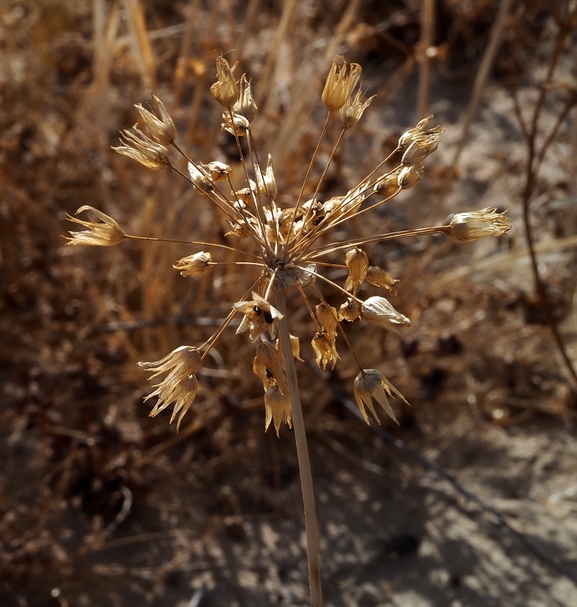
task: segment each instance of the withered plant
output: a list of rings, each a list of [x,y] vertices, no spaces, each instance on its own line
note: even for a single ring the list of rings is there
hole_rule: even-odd
[[[317,366],[333,370],[339,358],[337,343],[341,339],[360,368],[353,385],[354,398],[367,424],[369,413],[379,422],[375,401],[396,422],[390,399],[404,397],[379,369],[367,368],[347,337],[346,324],[364,320],[393,332],[411,322],[383,296],[362,297],[364,282],[394,294],[396,280],[382,268],[371,265],[362,245],[402,238],[440,234],[461,242],[508,233],[510,220],[492,208],[451,215],[444,224],[343,240],[338,226],[357,217],[368,218],[367,213],[422,181],[425,159],[437,149],[444,128],[431,125],[432,115],[404,133],[392,152],[345,194],[322,200],[320,188],[346,132],[357,124],[374,97],[366,99],[358,86],[362,66],[335,57],[322,92],[322,101],[328,111],[326,122],[292,204],[285,204],[290,192],[280,196],[272,159],[256,149],[252,126],[258,111],[247,76],[236,77],[225,57],[219,56],[216,63],[218,79],[209,90],[224,109],[222,129],[234,137],[245,187],[234,187],[232,167],[218,159],[205,163],[190,158],[177,142],[177,130],[163,103],[153,95],[151,110],[137,104],[140,124],[122,132],[121,145],[113,149],[152,170],[173,169],[201,193],[228,223],[227,244],[194,240],[185,242],[193,247],[191,254],[176,261],[173,267],[185,277],[204,275],[220,264],[233,264],[246,282],[246,292],[240,293],[221,326],[201,345],[181,345],[158,361],[138,363],[151,374],[155,390],[145,398],[154,400],[151,417],[173,405],[171,419],[178,429],[185,414],[190,410],[200,389],[196,374],[226,328],[236,324],[236,333],[247,333],[255,348],[253,371],[263,383],[266,431],[272,422],[278,435],[282,422],[294,429],[304,505],[311,600],[314,607],[323,605],[318,530],[313,487],[295,360],[301,360],[299,338],[291,333],[287,293],[296,292],[312,320],[310,336]],[[125,240],[176,241],[126,233],[116,220],[89,206],[82,206],[77,212],[92,212],[98,221],[68,217],[86,230],[72,233],[67,245],[114,246]],[[332,119],[340,120],[341,129],[315,185],[310,182]],[[321,286],[325,284],[343,297],[339,310],[329,304]],[[185,159],[188,171],[183,173],[170,158],[170,147]],[[348,275],[343,285],[332,279],[336,270]],[[392,159],[398,159],[393,169],[386,167]]]

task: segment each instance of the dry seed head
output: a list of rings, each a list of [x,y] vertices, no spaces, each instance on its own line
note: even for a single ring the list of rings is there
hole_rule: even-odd
[[[279,242],[284,243],[289,240],[289,230],[292,236],[295,236],[298,230],[298,223],[293,220],[295,209],[291,208],[281,210],[276,208],[272,209],[267,206],[264,211],[266,222],[265,232],[267,240],[271,243]]]
[[[376,96],[375,94],[363,102],[362,97],[363,94],[361,90],[358,90],[354,99],[351,95],[339,111],[342,127],[346,129],[355,126],[362,116],[365,110]]]
[[[176,403],[170,420],[170,424],[180,412],[177,423],[177,432],[184,416],[191,406],[198,391],[198,382],[195,374],[201,363],[201,356],[198,349],[188,346],[181,346],[160,360],[153,362],[139,362],[139,366],[152,372],[149,381],[165,373],[165,378],[155,385],[155,390],[145,398],[145,401],[157,396],[157,402],[150,414],[151,418],[168,407],[172,402]]]
[[[117,147],[111,147],[118,153],[129,157],[152,170],[161,170],[170,165],[168,148],[164,145],[156,142],[134,126],[132,132],[128,130],[122,131],[120,140],[122,145]]]
[[[427,127],[434,115],[429,115],[429,116],[419,121],[417,125],[414,128],[410,129],[401,135],[398,142],[398,147],[399,151],[403,151],[407,149],[415,139],[419,138],[426,134],[438,131],[442,127],[435,127],[427,132]]]
[[[379,196],[385,198],[389,198],[398,193],[403,186],[399,184],[399,174],[403,169],[399,167],[378,179],[373,188],[373,192]]]
[[[201,365],[201,356],[200,352],[197,348],[190,346],[180,346],[158,361],[148,362],[139,362],[138,365],[147,370],[153,373],[149,379],[152,379],[162,374],[168,374],[166,380],[172,380],[181,378],[195,373]]]
[[[152,93],[152,102],[154,110],[156,115],[160,120],[164,126],[165,137],[170,140],[171,144],[176,138],[177,131],[173,121],[161,100],[156,96]]]
[[[275,430],[278,437],[283,418],[291,429],[292,427],[292,411],[290,397],[288,393],[283,395],[277,386],[272,386],[265,391],[264,399],[265,405],[265,431],[267,430],[272,420],[274,422]]]
[[[191,181],[199,190],[206,193],[213,192],[215,188],[213,180],[209,172],[202,167],[196,165],[191,162],[188,162],[188,170]]]
[[[361,318],[361,306],[356,299],[349,298],[346,302],[341,305],[339,309],[338,316],[339,321],[346,320],[349,322],[352,322],[356,320]]]
[[[417,164],[406,167],[400,170],[397,180],[398,186],[403,189],[409,189],[415,186],[423,179],[424,173],[424,166],[418,162]]]
[[[336,308],[335,308],[323,302],[315,306],[315,312],[317,319],[321,326],[324,332],[330,335],[334,339],[336,339],[337,334],[338,316]]]
[[[208,252],[198,252],[198,253],[185,257],[177,261],[172,267],[178,270],[183,277],[196,276],[206,273],[210,268],[209,264],[211,260],[211,254]]]
[[[255,195],[257,191],[257,185],[251,178],[249,181],[249,187],[247,187],[237,190],[234,194],[237,199],[245,203],[250,208],[254,199]]]
[[[81,207],[76,211],[75,215],[85,211],[90,211],[96,215],[103,223],[99,223],[92,221],[85,221],[66,214],[68,220],[89,229],[81,232],[74,232],[70,231],[71,237],[66,237],[68,241],[65,246],[80,246],[84,245],[95,246],[113,246],[119,243],[125,238],[125,234],[117,222],[112,218],[98,210],[90,206],[85,205]]]
[[[178,433],[182,419],[190,408],[197,394],[199,385],[195,375],[191,375],[185,377],[173,385],[168,385],[158,384],[157,389],[145,398],[145,401],[155,396],[159,397],[149,416],[154,417],[174,402],[174,408],[169,423],[172,423],[179,412],[176,429]]]
[[[250,339],[254,343],[268,330],[274,339],[274,321],[283,318],[282,314],[257,293],[252,293],[253,300],[234,303],[233,307],[244,314],[243,318],[236,332],[238,334],[248,330]]]
[[[176,129],[174,124],[164,105],[157,96],[152,95],[152,101],[155,112],[154,114],[146,109],[140,104],[135,105],[148,131],[149,136],[156,142],[166,146],[171,144],[176,139]]]
[[[265,379],[270,382],[273,379],[282,394],[289,394],[289,386],[282,357],[278,350],[271,343],[262,341],[257,346],[253,368],[254,372],[263,380],[263,384],[265,384]]]
[[[489,236],[500,236],[509,232],[512,224],[511,220],[502,213],[497,213],[495,208],[489,207],[478,211],[454,214],[448,217],[445,223],[449,228],[446,233],[450,237],[455,240],[461,242],[468,242]]]
[[[219,161],[214,161],[205,165],[201,165],[204,170],[207,171],[211,179],[215,182],[226,181],[229,175],[233,171],[229,165]]]
[[[367,299],[361,306],[362,317],[384,328],[388,329],[393,325],[410,325],[411,323],[407,317],[397,311],[386,298],[379,296],[374,296]]]
[[[317,332],[311,342],[312,347],[315,352],[317,365],[325,371],[330,364],[331,370],[334,370],[337,360],[340,358],[336,349],[336,341],[334,337],[324,332]]]
[[[231,134],[240,137],[245,136],[249,130],[250,124],[248,120],[243,116],[239,114],[233,114],[231,119],[231,115],[226,113],[222,115],[224,121],[221,125],[221,129],[226,131]]]
[[[375,369],[363,369],[357,376],[354,382],[354,395],[357,405],[367,424],[370,424],[365,407],[366,405],[380,425],[380,420],[376,412],[372,402],[373,397],[377,401],[389,416],[398,424],[395,414],[389,402],[388,397],[399,396],[407,405],[409,404],[403,396],[384,375]]]
[[[424,135],[414,139],[407,148],[402,156],[401,163],[404,166],[411,166],[420,163],[437,149],[440,142],[440,136],[444,129],[441,128],[433,133]]]
[[[258,108],[253,97],[251,87],[251,82],[247,80],[245,74],[243,74],[239,82],[239,97],[232,109],[233,113],[243,116],[249,123],[253,121],[256,116]]]
[[[252,234],[244,220],[237,222],[235,222],[227,219],[227,223],[231,226],[231,230],[225,233],[225,237],[231,236],[239,238],[249,238]],[[249,221],[257,228],[256,221],[249,217]],[[235,202],[235,208],[237,208],[237,204]]]
[[[301,219],[302,221],[306,220],[306,224],[302,226],[302,233],[305,234],[310,232],[315,227],[320,224],[328,213],[327,213],[325,205],[330,201],[324,204],[315,199],[310,199],[303,204],[301,208],[303,212]],[[341,199],[345,197],[337,197]]]
[[[278,190],[274,174],[272,157],[269,153],[266,168],[264,175],[259,166],[255,166],[255,175],[259,191],[271,201],[275,200],[278,192]]]
[[[236,63],[232,68],[222,54],[216,58],[217,79],[219,80],[210,87],[210,91],[214,98],[228,110],[231,110],[239,98],[240,92],[239,84],[235,81],[233,72],[236,67]]]
[[[348,65],[341,54],[333,60],[322,94],[322,102],[331,113],[340,110],[350,97],[360,77],[362,70],[361,65],[354,63]]]
[[[369,261],[366,253],[357,247],[355,247],[346,253],[346,264],[349,270],[344,289],[356,295],[365,280],[369,266]]]

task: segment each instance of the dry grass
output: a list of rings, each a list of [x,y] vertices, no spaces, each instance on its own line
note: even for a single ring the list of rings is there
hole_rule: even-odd
[[[415,122],[414,108],[430,94],[430,109],[448,132],[422,188],[378,214],[379,231],[429,224],[463,208],[508,207],[517,224],[508,242],[464,248],[454,243],[424,241],[373,246],[370,259],[401,280],[394,304],[414,321],[402,340],[354,327],[352,337],[386,372],[412,404],[396,433],[418,451],[457,471],[487,498],[517,500],[526,522],[534,515],[531,506],[567,489],[563,472],[574,451],[575,392],[548,327],[555,320],[570,362],[576,358],[573,307],[575,283],[574,137],[562,120],[527,201],[541,275],[549,294],[546,308],[535,290],[521,217],[527,152],[509,92],[515,80],[518,104],[526,117],[535,109],[558,32],[547,3],[518,3],[508,18],[458,164],[452,167],[479,65],[497,18],[499,3],[445,3],[436,11],[438,52],[416,82],[423,55],[417,7],[366,2],[302,3],[226,2],[128,2],[8,2],[0,8],[0,322],[0,420],[0,601],[7,605],[181,604],[206,583],[203,605],[295,604],[306,595],[306,578],[298,536],[300,529],[292,436],[263,435],[262,390],[248,369],[253,354],[240,336],[227,335],[204,374],[202,397],[177,436],[164,420],[149,420],[144,375],[133,363],[160,357],[181,343],[202,343],[226,314],[246,281],[232,269],[190,281],[169,270],[174,260],[190,253],[185,247],[130,244],[113,250],[63,248],[64,216],[87,204],[114,216],[131,233],[225,242],[222,218],[206,211],[191,189],[169,174],[153,174],[111,152],[119,130],[135,121],[133,104],[156,92],[168,106],[192,155],[205,161],[236,156],[219,130],[220,110],[208,94],[216,52],[227,51],[252,77],[259,107],[259,149],[270,151],[287,200],[296,195],[323,121],[316,102],[331,58],[339,52],[364,64],[364,84],[378,97],[335,161],[322,195],[329,197],[347,190],[392,149],[398,136]],[[371,582],[346,567],[371,562],[371,534],[396,535],[397,525],[370,512],[364,492],[395,513],[405,522],[402,503],[425,529],[424,503],[438,490],[413,461],[388,449],[342,405],[356,371],[344,352],[338,373],[320,374],[303,364],[299,370],[320,496],[326,555],[329,605],[356,598],[346,581],[370,594]],[[537,140],[541,145],[571,100],[571,53],[566,41],[543,109]],[[522,605],[507,594],[506,569],[488,574],[492,588],[460,599],[472,605]],[[487,476],[509,466],[515,471],[487,489],[467,467],[476,456]],[[577,558],[550,539],[544,548],[569,569]],[[420,597],[448,604],[452,589],[432,583]],[[382,594],[361,604],[388,605],[395,592],[374,582]],[[542,507],[535,527],[547,528],[558,512]],[[374,230],[359,219],[344,236],[360,237]],[[559,605],[570,605],[576,590],[555,596],[552,582],[548,589]],[[369,460],[375,467],[365,485],[356,484]],[[351,521],[328,506],[343,501]],[[392,583],[407,574],[390,562]],[[521,465],[529,453],[543,473]],[[423,477],[418,492],[402,492]],[[537,579],[556,579],[554,567]],[[544,452],[557,454],[554,463],[543,461]],[[340,487],[357,493],[339,497]]]

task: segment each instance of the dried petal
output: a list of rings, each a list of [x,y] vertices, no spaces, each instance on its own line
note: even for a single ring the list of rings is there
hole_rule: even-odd
[[[386,272],[377,266],[370,266],[367,273],[366,281],[375,286],[386,289],[390,291],[396,295],[397,293],[392,285],[396,284],[399,280],[393,278]]]

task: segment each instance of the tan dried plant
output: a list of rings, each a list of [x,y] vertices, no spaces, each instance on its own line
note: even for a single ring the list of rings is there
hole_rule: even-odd
[[[357,87],[362,70],[360,64],[348,64],[340,55],[332,63],[321,98],[329,113],[299,192],[291,206],[281,205],[271,156],[261,165],[254,141],[252,124],[258,110],[246,76],[236,79],[234,71],[222,55],[217,58],[218,81],[209,90],[224,109],[222,128],[235,138],[246,187],[239,190],[233,186],[231,166],[217,160],[204,164],[188,157],[178,146],[176,128],[162,101],[152,96],[152,111],[136,104],[145,132],[136,127],[122,134],[121,145],[113,149],[155,171],[170,168],[178,172],[227,218],[230,245],[197,241],[188,242],[198,250],[174,263],[174,268],[187,278],[203,274],[219,264],[218,253],[234,251],[236,265],[256,267],[258,277],[232,307],[222,326],[202,344],[181,346],[158,361],[138,363],[151,374],[155,389],[146,399],[156,399],[150,415],[154,416],[173,404],[171,421],[176,420],[177,430],[200,389],[195,373],[237,314],[241,317],[236,333],[246,333],[255,347],[254,372],[264,384],[265,430],[273,423],[278,434],[283,421],[294,427],[304,501],[312,606],[322,606],[318,533],[313,488],[294,359],[301,360],[299,339],[290,333],[286,292],[298,292],[312,320],[311,341],[318,367],[334,369],[339,357],[337,345],[339,338],[350,348],[360,370],[353,384],[354,397],[364,418],[369,424],[368,410],[379,422],[375,402],[396,422],[390,400],[396,396],[407,401],[380,370],[364,367],[346,336],[345,324],[364,320],[392,331],[411,322],[382,295],[363,298],[360,293],[365,282],[394,293],[395,280],[384,269],[371,265],[362,245],[407,237],[442,234],[461,242],[508,233],[511,220],[492,209],[455,214],[442,225],[385,233],[341,241],[329,238],[335,228],[380,206],[421,181],[426,158],[437,149],[444,128],[431,125],[431,115],[401,135],[396,148],[349,192],[323,201],[318,192],[345,132],[356,125],[374,97],[362,101],[363,93]],[[81,207],[78,212],[91,210],[101,223],[68,218],[88,229],[84,232],[72,232],[67,245],[114,245],[126,239],[160,240],[127,234],[113,219],[92,207]],[[341,129],[327,161],[309,199],[303,197],[332,118],[340,120]],[[324,283],[342,295],[342,304],[338,310],[326,301],[320,286]],[[349,272],[343,286],[328,278],[322,271],[337,267]],[[187,161],[188,175],[181,172],[170,160],[171,147]],[[383,169],[394,158],[400,159],[393,170]]]

